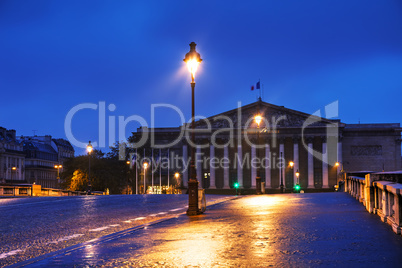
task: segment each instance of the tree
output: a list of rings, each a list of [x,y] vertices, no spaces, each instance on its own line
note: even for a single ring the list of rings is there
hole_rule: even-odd
[[[90,156],[86,155],[77,156],[68,160],[63,163],[63,171],[60,175],[63,189],[86,191],[88,182],[89,158],[91,156],[90,163],[91,167],[90,174],[90,178],[93,191],[105,191],[108,187],[110,194],[120,194],[127,187],[128,181],[128,176],[129,168],[125,161],[118,161],[118,155],[114,154],[109,154],[105,155],[101,150],[94,150]]]

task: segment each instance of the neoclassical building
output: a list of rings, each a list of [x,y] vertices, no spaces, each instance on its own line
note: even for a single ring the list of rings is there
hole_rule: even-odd
[[[374,171],[390,171],[401,170],[401,128],[399,123],[387,124],[346,124],[338,120],[326,119],[317,114],[311,115],[298,111],[264,102],[259,101],[201,120],[196,120],[195,144],[192,144],[186,131],[187,124],[173,128],[152,128],[140,127],[128,140],[138,153],[137,160],[141,158],[158,163],[169,155],[169,166],[153,170],[157,178],[161,177],[165,185],[168,177],[173,178],[173,172],[179,172],[182,179],[182,184],[185,188],[190,175],[188,165],[192,147],[196,156],[196,174],[202,188],[209,189],[231,189],[236,181],[242,189],[256,189],[256,179],[258,170],[263,185],[267,191],[275,191],[282,184],[289,192],[298,182],[303,190],[316,189],[331,189],[336,185],[341,172]],[[258,125],[255,119],[256,115],[260,115],[262,119]],[[146,179],[149,184],[150,175]],[[141,169],[140,164],[136,168]]]

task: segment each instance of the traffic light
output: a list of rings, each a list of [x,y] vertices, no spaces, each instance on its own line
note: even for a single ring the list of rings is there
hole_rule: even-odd
[[[236,197],[238,194],[239,183],[237,182],[235,182],[234,185],[233,185],[236,191]]]
[[[299,193],[301,189],[301,186],[299,184],[295,184],[294,188],[294,192],[297,193]]]

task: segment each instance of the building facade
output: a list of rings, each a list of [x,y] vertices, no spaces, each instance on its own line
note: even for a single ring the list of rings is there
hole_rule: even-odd
[[[18,183],[24,181],[25,171],[25,162],[24,164],[25,155],[23,151],[23,146],[21,142],[16,139],[16,130],[8,130],[0,126],[0,183]]]
[[[338,120],[332,120],[260,101],[195,122],[195,144],[191,143],[188,124],[175,128],[139,128],[129,140],[130,144],[137,152],[136,160],[157,162],[164,157],[169,159],[167,167],[151,170],[163,177],[163,182],[172,177],[173,172],[180,172],[183,186],[186,187],[190,175],[189,161],[191,157],[191,150],[195,151],[195,160],[196,175],[201,187],[207,189],[231,189],[236,181],[244,189],[256,189],[259,175],[264,188],[268,191],[278,189],[283,185],[289,192],[296,184],[300,184],[302,189],[332,189],[340,177],[341,172],[372,171],[393,171],[401,169],[401,128],[399,123],[389,124],[346,124]],[[259,125],[255,119],[255,115],[260,115],[262,119]]]
[[[74,149],[68,141],[63,139],[53,139],[50,135],[44,136],[21,136],[19,139],[23,146],[23,150],[25,154],[25,181],[30,184],[39,184],[44,188],[59,188],[58,172],[62,172],[62,168],[54,168],[57,166],[63,165],[64,160],[71,157],[74,157]]]

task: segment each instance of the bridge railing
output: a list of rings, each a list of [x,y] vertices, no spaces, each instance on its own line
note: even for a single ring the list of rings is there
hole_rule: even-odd
[[[365,174],[365,178],[350,176],[346,176],[345,187],[345,191],[349,193],[363,204],[370,213],[376,214],[380,217],[382,221],[391,225],[394,232],[401,235],[402,225],[402,183],[399,183],[398,175],[402,175],[402,173],[382,172],[384,173]]]
[[[42,188],[41,185],[33,184],[28,184],[26,185],[0,185],[0,197],[10,197],[15,196],[19,197],[28,196],[72,196],[85,195],[88,193],[81,191],[72,191],[59,189],[47,188]],[[99,195],[103,195],[107,193],[102,192],[93,192],[92,194]]]

